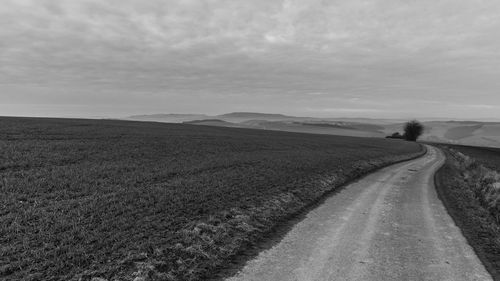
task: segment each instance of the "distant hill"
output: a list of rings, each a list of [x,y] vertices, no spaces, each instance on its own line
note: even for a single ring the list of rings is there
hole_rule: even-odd
[[[305,119],[302,117],[297,117],[289,116],[281,114],[257,113],[251,112],[234,112],[232,113],[225,114],[214,116],[218,119],[221,119],[226,121],[239,123],[251,120],[255,120],[276,121],[281,121],[290,120]]]
[[[234,113],[223,114],[217,116],[224,118],[240,118],[259,119],[283,119],[294,118],[294,117],[281,114],[258,113],[253,112],[232,112]]]
[[[237,124],[233,123],[218,119],[202,119],[204,120],[199,120],[187,121],[181,122],[185,124],[200,125],[212,126],[229,127],[242,127]]]
[[[179,123],[186,123],[200,125],[249,128],[271,130],[336,135],[371,137],[382,137],[397,132],[402,132],[405,120],[399,119],[342,118],[322,118],[290,116],[281,114],[246,112],[234,112],[213,116],[198,114],[158,114],[129,116],[127,120],[149,121]],[[428,121],[424,120],[425,131],[420,140],[435,142],[469,145],[500,147],[500,122],[495,122],[444,120]]]
[[[135,115],[125,118],[129,120],[146,121],[155,121],[160,122],[179,123],[187,121],[198,120],[200,120],[210,118],[209,116],[201,114],[153,114],[149,115]]]

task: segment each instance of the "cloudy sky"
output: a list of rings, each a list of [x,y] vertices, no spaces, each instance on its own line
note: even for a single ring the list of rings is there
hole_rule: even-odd
[[[306,0],[2,0],[0,7],[0,115],[116,117],[152,113],[201,113],[214,114],[235,111],[251,111],[281,113],[306,116],[415,117],[438,117],[472,119],[500,117],[500,1],[488,0]]]

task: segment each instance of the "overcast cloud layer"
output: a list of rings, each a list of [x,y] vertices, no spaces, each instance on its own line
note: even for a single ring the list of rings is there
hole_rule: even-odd
[[[259,111],[313,116],[414,117],[486,118],[500,117],[500,1],[460,0],[352,0],[346,1],[204,0],[3,0],[0,6],[0,115],[61,116],[122,116],[144,113],[223,113],[231,111]]]

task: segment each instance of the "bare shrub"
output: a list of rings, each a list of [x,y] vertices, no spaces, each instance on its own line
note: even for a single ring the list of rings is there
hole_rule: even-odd
[[[404,129],[404,138],[409,141],[416,141],[421,134],[423,133],[424,127],[421,123],[416,120],[413,120],[406,123]]]
[[[387,138],[396,139],[404,139],[404,136],[399,133],[400,132],[396,132],[391,135],[385,137]]]

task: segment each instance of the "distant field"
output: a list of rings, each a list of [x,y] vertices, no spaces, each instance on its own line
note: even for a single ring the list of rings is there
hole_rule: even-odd
[[[467,146],[455,145],[450,145],[448,146],[467,155],[475,159],[485,166],[489,168],[500,172],[500,148],[482,147]]]
[[[288,116],[279,114],[273,114],[242,112],[231,113],[213,116],[186,114],[160,114],[132,116],[128,120],[168,122],[189,122],[190,124],[229,127],[249,128],[307,133],[338,135],[358,137],[384,137],[397,132],[402,133],[405,123],[409,120],[387,119],[347,118],[323,118]],[[500,148],[500,122],[464,121],[427,121],[421,120],[425,128],[423,134],[420,138],[421,141],[478,146],[484,146]]]
[[[209,274],[232,256],[252,244],[279,223],[336,187],[375,168],[417,155],[421,148],[418,144],[394,140],[344,137],[190,125],[117,121],[21,118],[0,118],[0,280],[88,280],[96,276],[129,280],[134,276],[148,276],[153,280],[192,280]]]

